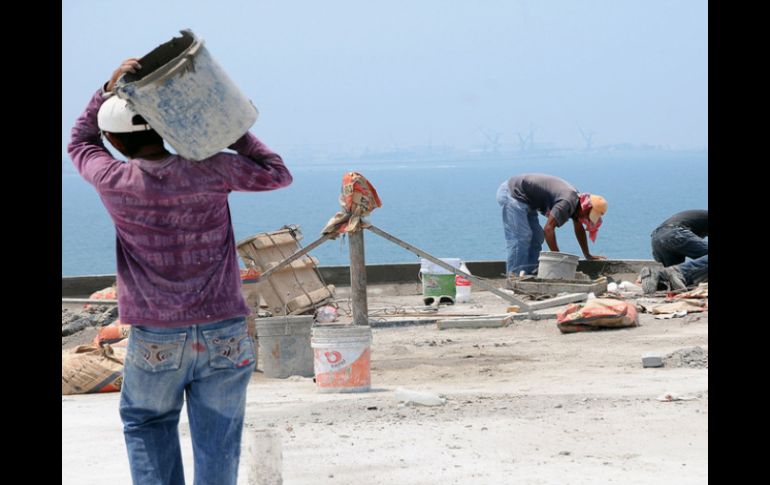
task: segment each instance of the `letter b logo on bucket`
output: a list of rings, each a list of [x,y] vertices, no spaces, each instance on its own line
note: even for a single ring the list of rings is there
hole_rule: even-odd
[[[335,364],[339,362],[342,358],[341,352],[333,351],[331,352],[325,352],[324,355],[329,364]]]

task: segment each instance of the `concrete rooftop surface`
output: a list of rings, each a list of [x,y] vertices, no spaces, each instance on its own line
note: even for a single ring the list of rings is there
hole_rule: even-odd
[[[642,312],[639,327],[562,335],[554,318],[514,320],[508,327],[439,330],[434,323],[372,328],[371,392],[352,394],[319,394],[312,378],[271,379],[255,371],[248,389],[244,437],[269,429],[281,452],[281,472],[284,485],[571,484],[703,484],[708,482],[708,367],[668,358],[664,367],[643,368],[642,355],[652,352],[665,356],[697,347],[708,350],[708,311],[670,319],[659,319]],[[123,485],[131,482],[118,408],[119,393],[62,396],[62,483],[68,485]],[[385,320],[415,320],[423,305],[418,284],[404,285],[369,285],[368,304],[373,326]],[[471,303],[440,307],[439,314],[502,314],[510,304],[494,294],[474,289]],[[182,411],[180,430],[187,483],[192,483],[192,453],[186,411]],[[266,457],[252,455],[243,447],[239,484],[248,484],[250,470],[265,471]],[[400,398],[408,391],[426,392],[447,399],[435,407],[405,404]],[[344,322],[349,306],[347,288],[337,288],[337,299]],[[644,307],[663,302],[663,298],[635,298]],[[673,400],[658,400],[668,394]]]

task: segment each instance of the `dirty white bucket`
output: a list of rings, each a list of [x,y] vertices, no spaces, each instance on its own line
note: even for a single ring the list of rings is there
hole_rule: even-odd
[[[442,297],[447,297],[454,301],[456,294],[455,274],[426,259],[421,258],[420,278],[422,283],[424,301],[431,300]],[[461,265],[461,259],[457,258],[438,258],[442,261],[455,268],[459,269]]]
[[[574,279],[579,259],[579,257],[573,254],[557,252],[549,252],[545,251],[540,253],[539,260],[539,264],[537,276],[540,279],[565,279],[569,280]]]
[[[367,326],[362,326],[339,324],[313,326],[312,332],[311,345],[313,349],[315,376],[318,391],[322,393],[347,392],[364,392],[370,390],[370,362],[372,335],[371,328]]]
[[[201,41],[189,30],[181,30],[182,35],[162,44],[140,59],[141,69],[134,73],[126,73],[117,82],[115,92],[119,97],[126,100],[182,157],[197,161],[210,157],[231,145],[247,132],[257,119],[258,111],[211,56]]]
[[[313,315],[304,315],[300,316],[286,316],[255,319],[259,349],[259,353],[262,357],[262,371],[266,377],[277,378],[284,378],[294,375],[313,377],[313,352],[310,345],[311,329],[313,322]]]
[[[454,273],[445,269],[441,267],[429,260],[421,258],[421,266],[420,271],[421,273],[445,275],[450,274],[454,275]],[[460,269],[462,262],[460,258],[438,258],[443,262],[448,264],[454,268]]]

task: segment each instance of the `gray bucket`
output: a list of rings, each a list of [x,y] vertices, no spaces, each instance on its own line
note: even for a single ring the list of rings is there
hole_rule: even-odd
[[[302,316],[287,316],[264,318],[256,318],[256,326],[259,349],[259,353],[262,357],[262,371],[266,377],[277,378],[284,378],[294,375],[309,377],[314,376],[313,353],[310,342],[313,319],[313,315],[304,315]]]
[[[115,90],[117,96],[127,101],[175,150],[182,157],[197,161],[210,157],[231,145],[247,132],[257,119],[258,111],[215,61],[197,37],[189,30],[181,30],[182,37],[176,37],[156,48],[138,61],[143,68],[134,73],[127,73],[118,80]]]
[[[540,253],[538,271],[537,275],[539,279],[563,279],[570,280],[574,279],[579,259],[580,257],[572,254],[557,252],[549,252],[545,251]]]

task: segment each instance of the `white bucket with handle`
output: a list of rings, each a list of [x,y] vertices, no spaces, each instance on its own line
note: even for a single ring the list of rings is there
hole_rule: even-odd
[[[537,276],[540,279],[559,279],[570,280],[574,279],[579,259],[579,256],[567,253],[555,252],[549,252],[545,251],[540,253],[539,260],[539,264]]]

